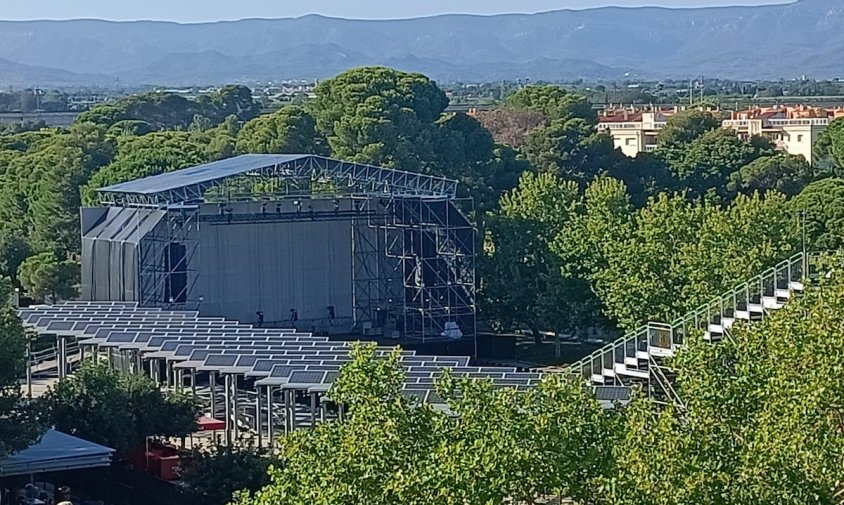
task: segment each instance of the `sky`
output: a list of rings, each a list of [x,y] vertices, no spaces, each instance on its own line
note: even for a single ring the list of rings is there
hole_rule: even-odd
[[[667,7],[690,7],[724,5],[755,5],[769,3],[787,3],[787,0],[295,0],[63,0],[0,0],[0,20],[93,18],[116,20],[130,20],[147,19],[183,22],[199,22],[253,18],[268,18],[291,17],[314,13],[337,17],[378,19],[414,17],[450,13],[490,14],[516,12],[536,12],[567,8],[578,9],[610,5],[627,6],[657,5]]]

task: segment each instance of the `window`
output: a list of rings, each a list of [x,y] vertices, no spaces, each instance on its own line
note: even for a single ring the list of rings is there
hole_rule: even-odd
[[[797,142],[803,142],[803,139],[804,135],[800,134],[797,137]]]
[[[632,138],[627,138],[625,139],[625,143],[628,147],[629,146],[633,145],[634,141],[634,139]]]

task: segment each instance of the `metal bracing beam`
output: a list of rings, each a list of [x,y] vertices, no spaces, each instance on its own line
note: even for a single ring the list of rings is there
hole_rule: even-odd
[[[165,206],[179,203],[203,201],[210,193],[225,195],[222,201],[241,198],[248,199],[258,194],[272,193],[276,196],[309,193],[312,188],[328,185],[337,193],[391,196],[418,196],[456,198],[457,180],[337,160],[316,156],[306,156],[281,164],[272,164],[262,168],[220,178],[171,188],[156,193],[139,193],[112,191],[100,191],[100,204],[107,205]],[[276,191],[284,186],[283,195]],[[245,188],[244,194],[238,194]],[[294,192],[289,191],[292,185]]]

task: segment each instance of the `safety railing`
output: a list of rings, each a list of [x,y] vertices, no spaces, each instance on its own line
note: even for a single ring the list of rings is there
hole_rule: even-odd
[[[631,378],[627,382],[639,382],[650,391],[654,385],[662,389],[662,393],[676,403],[683,404],[664,373],[659,373],[654,377],[653,369],[654,358],[659,359],[671,356],[686,344],[691,335],[697,334],[707,336],[707,342],[717,342],[716,333],[723,338],[730,338],[728,328],[735,319],[761,320],[772,310],[784,303],[799,283],[828,269],[827,256],[821,253],[803,254],[799,253],[706,303],[670,324],[651,323],[601,348],[569,367],[569,374],[579,376],[588,382],[609,385],[622,385],[618,372]],[[641,372],[648,372],[648,379],[641,377]]]

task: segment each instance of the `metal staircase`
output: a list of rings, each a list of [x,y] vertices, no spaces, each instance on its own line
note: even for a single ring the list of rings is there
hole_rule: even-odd
[[[799,253],[669,324],[652,322],[608,345],[569,367],[569,373],[582,378],[592,385],[621,386],[637,385],[659,404],[673,403],[679,410],[684,408],[682,400],[674,388],[674,373],[664,362],[669,358],[685,345],[687,339],[702,333],[702,338],[709,343],[716,343],[730,337],[730,329],[737,320],[760,321],[781,308],[804,289],[803,280],[817,274],[820,254]]]

